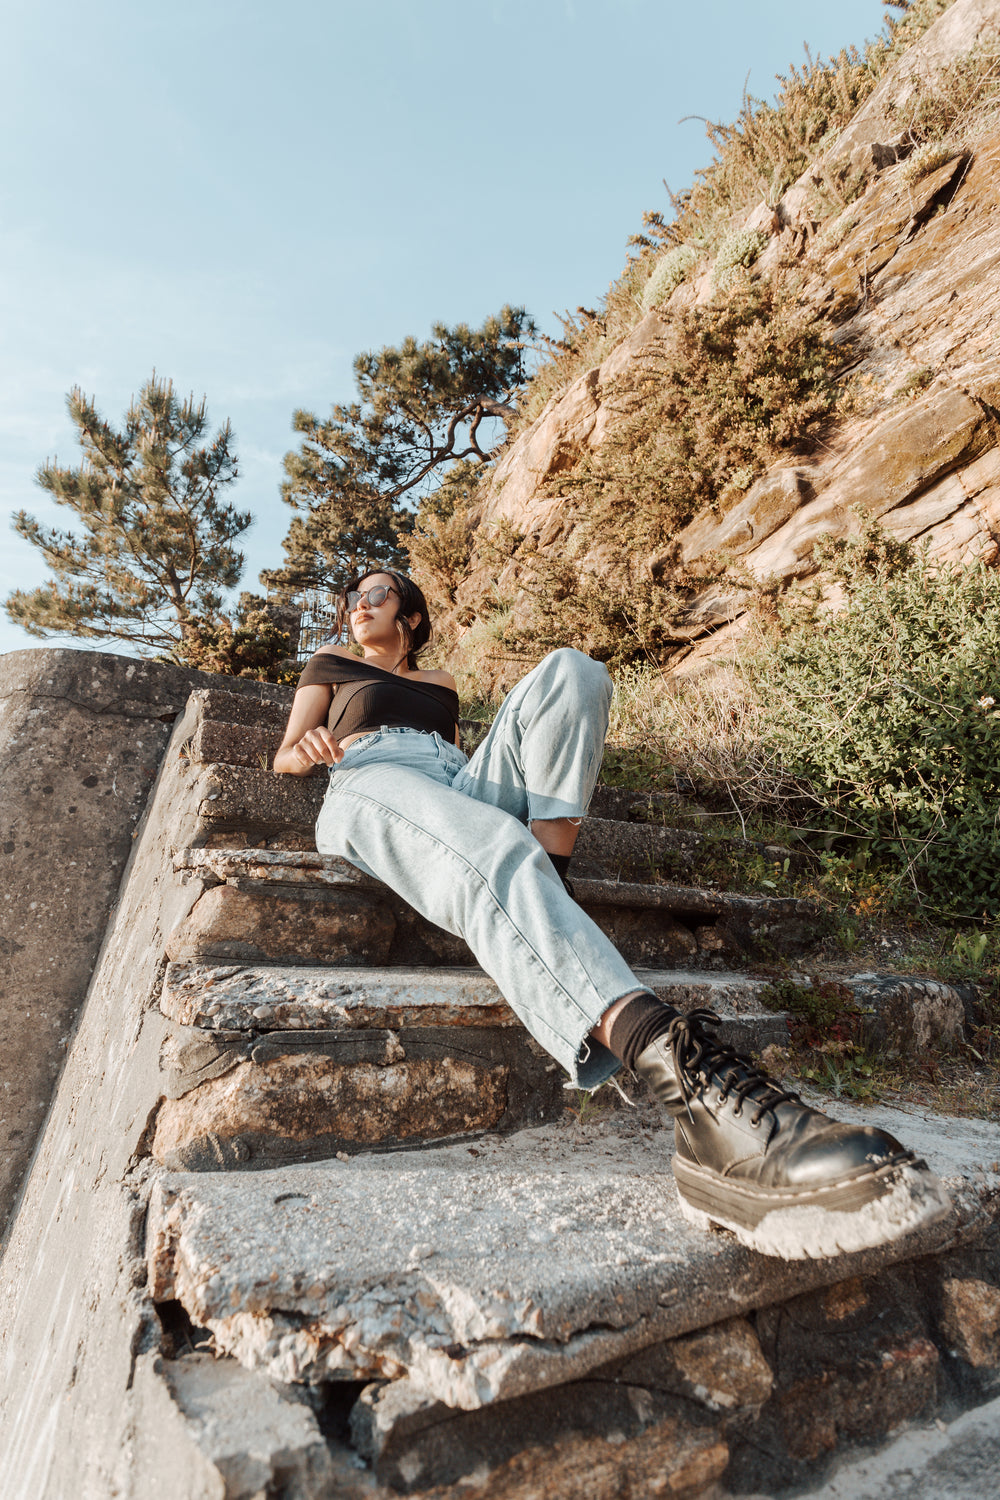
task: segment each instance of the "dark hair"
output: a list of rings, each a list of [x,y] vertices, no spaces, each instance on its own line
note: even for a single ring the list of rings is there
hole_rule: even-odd
[[[380,574],[390,578],[399,598],[396,621],[406,652],[407,667],[411,670],[417,670],[417,656],[430,639],[431,627],[428,605],[421,589],[406,576],[384,568],[375,567],[357,573],[347,580],[337,600],[336,615],[338,634],[352,636],[347,605],[347,593],[359,589],[364,579]],[[421,617],[412,629],[406,617],[415,614]]]

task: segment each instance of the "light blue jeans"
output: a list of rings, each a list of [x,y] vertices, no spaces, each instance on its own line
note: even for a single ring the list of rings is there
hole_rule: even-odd
[[[615,1000],[642,987],[613,945],[566,892],[548,857],[528,828],[530,820],[585,816],[602,760],[612,688],[606,668],[576,650],[562,649],[550,654],[508,694],[484,742],[470,759],[438,734],[384,727],[352,743],[331,775],[316,831],[317,848],[324,854],[338,855],[384,882],[431,922],[462,938],[525,1026],[582,1089],[594,1089],[621,1066],[604,1046],[587,1038],[592,1026]]]

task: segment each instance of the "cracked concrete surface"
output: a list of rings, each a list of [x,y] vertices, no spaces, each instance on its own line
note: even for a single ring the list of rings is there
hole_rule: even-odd
[[[789,1263],[752,1254],[726,1234],[701,1232],[681,1219],[670,1168],[667,1132],[605,1133],[548,1125],[508,1138],[426,1151],[417,1159],[395,1153],[255,1174],[251,1180],[218,1174],[170,1174],[159,1183],[150,1208],[150,1277],[154,1298],[180,1300],[194,1321],[212,1329],[220,1349],[287,1382],[408,1376],[416,1387],[451,1406],[470,1408],[575,1378],[602,1362],[706,1324],[958,1241],[987,1218],[986,1199],[999,1187],[1000,1128],[973,1121],[946,1121],[880,1108],[862,1116],[902,1136],[948,1181],[956,1206],[949,1219],[890,1247],[826,1261]]]

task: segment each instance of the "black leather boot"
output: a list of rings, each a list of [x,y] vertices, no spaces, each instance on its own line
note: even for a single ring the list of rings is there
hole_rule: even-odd
[[[951,1206],[938,1177],[891,1136],[875,1127],[841,1124],[809,1106],[713,1036],[719,1019],[711,1011],[699,1010],[675,1018],[668,1030],[640,1053],[634,1069],[675,1119],[674,1171],[684,1217],[704,1225],[715,1224],[731,1229],[743,1243],[760,1252],[786,1259],[821,1258],[889,1243],[944,1216]]]

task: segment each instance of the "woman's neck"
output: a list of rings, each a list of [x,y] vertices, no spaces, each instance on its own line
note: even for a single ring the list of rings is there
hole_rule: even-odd
[[[404,675],[408,672],[407,654],[405,650],[401,655],[397,650],[393,650],[374,647],[363,647],[363,659],[368,662],[388,672],[395,672],[399,675]]]

